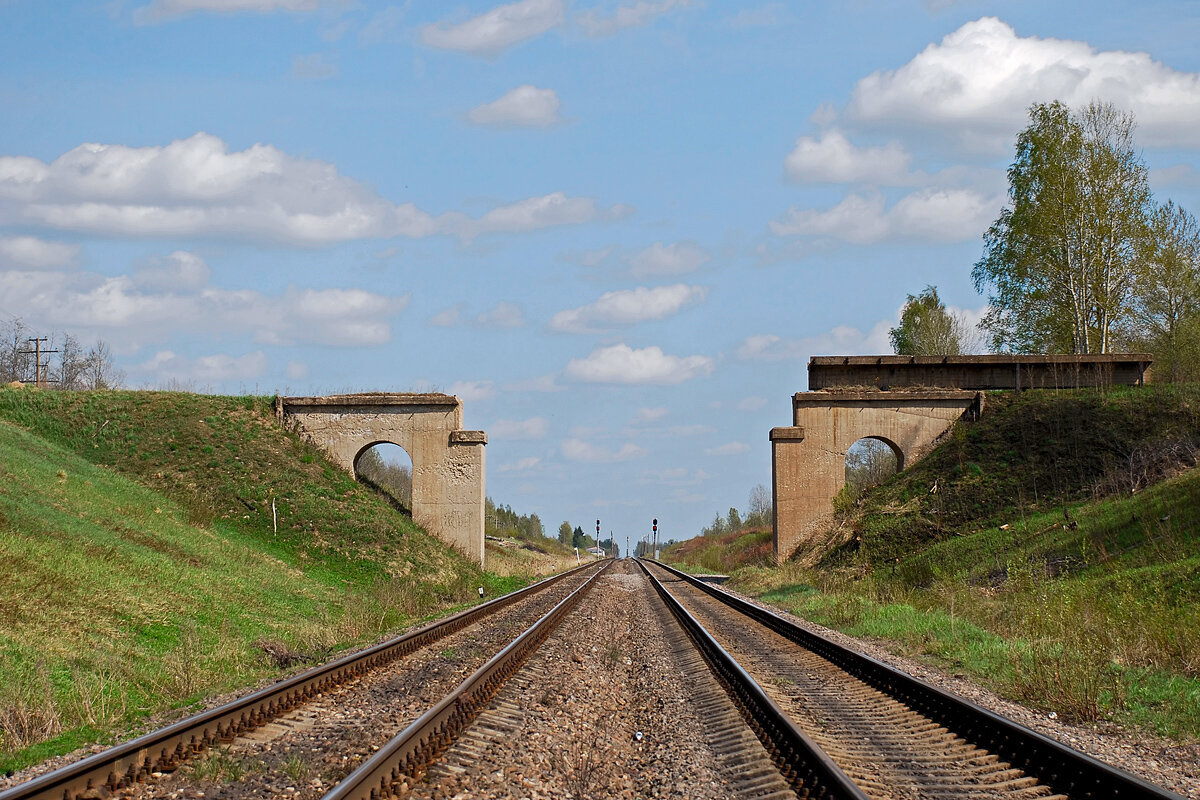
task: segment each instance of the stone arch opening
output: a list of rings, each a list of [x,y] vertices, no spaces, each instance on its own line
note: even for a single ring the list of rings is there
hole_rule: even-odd
[[[385,440],[371,443],[363,447],[354,458],[352,473],[357,480],[383,493],[395,501],[411,516],[412,508],[414,464],[410,455],[404,447],[396,443]]]
[[[853,443],[848,449],[845,456],[845,486],[856,495],[882,483],[904,467],[904,454],[900,447],[886,437],[880,436],[866,436]]]

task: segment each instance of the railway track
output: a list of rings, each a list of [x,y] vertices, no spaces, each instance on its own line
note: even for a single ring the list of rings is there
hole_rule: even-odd
[[[794,724],[849,777],[862,794],[873,799],[910,798],[1129,798],[1165,800],[1182,798],[868,657],[828,641],[778,615],[654,561],[642,567],[678,605],[676,613],[689,615],[734,656]],[[769,740],[767,746],[781,762],[780,745]]]
[[[360,751],[346,758],[345,772],[370,753],[371,744],[365,740],[380,726],[371,711],[373,702],[362,703],[357,715],[332,708],[355,692],[385,696],[389,704],[411,689],[437,692],[439,682],[452,685],[456,670],[484,661],[491,640],[507,643],[511,631],[520,629],[531,608],[549,607],[581,582],[595,566],[585,565],[429,624],[401,636],[309,670],[275,684],[0,792],[0,800],[73,800],[134,792],[154,797],[157,780],[216,753],[231,764],[245,763],[248,750],[273,750],[272,742],[289,732],[307,732],[319,738],[318,723],[332,720],[342,728],[335,735],[343,738]],[[389,675],[389,667],[402,660],[407,664],[414,659],[423,663],[402,672],[399,687]],[[462,649],[462,659],[444,658],[453,646]],[[281,761],[279,752],[258,763]],[[440,658],[428,655],[435,646],[441,649]],[[295,783],[294,775],[278,782]],[[424,697],[414,701],[423,707]],[[281,787],[263,787],[269,792]]]
[[[0,800],[34,798],[218,798],[283,797],[298,800],[605,797],[694,799],[811,797],[882,800],[917,798],[1173,798],[1180,798],[859,654],[824,640],[781,617],[657,563],[620,561],[494,601],[486,618],[476,609],[408,635],[423,638],[394,670],[365,669],[302,695],[299,687],[345,659],[271,688],[280,696],[270,701],[260,692],[0,794]],[[241,764],[236,775],[200,769],[203,760]],[[359,655],[401,645],[398,639]]]
[[[572,597],[544,621],[558,615],[557,631],[527,631],[521,639],[545,641],[535,652],[516,641],[511,648],[517,660],[528,659],[520,669],[499,662],[486,666],[329,794],[324,800],[360,800],[391,795],[421,800],[442,798],[611,797],[700,798],[752,797],[777,800],[796,796],[660,599],[652,593],[642,572],[626,560],[596,579],[588,599],[571,610]],[[512,670],[510,681],[481,690],[496,673]]]

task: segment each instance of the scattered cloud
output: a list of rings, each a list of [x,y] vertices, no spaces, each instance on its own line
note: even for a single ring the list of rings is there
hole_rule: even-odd
[[[753,335],[743,340],[736,353],[738,359],[754,361],[777,361],[806,359],[810,356],[835,353],[851,355],[891,353],[889,330],[897,323],[893,320],[880,320],[867,333],[852,326],[837,326],[828,332],[800,339],[791,339],[772,334]]]
[[[492,381],[484,380],[476,381],[459,381],[451,384],[447,393],[460,397],[464,402],[479,402],[489,399],[495,395],[495,389]]]
[[[224,383],[257,379],[266,373],[269,361],[262,350],[236,357],[224,354],[207,355],[192,359],[179,355],[169,350],[160,350],[146,362],[132,366],[131,371],[156,378],[160,380],[197,381]]]
[[[505,302],[499,302],[494,308],[477,316],[473,322],[474,327],[489,329],[509,329],[521,327],[526,324],[522,308],[516,304]]]
[[[830,130],[819,138],[802,137],[797,140],[795,147],[785,160],[785,171],[790,179],[803,183],[869,183],[877,185],[902,185],[911,181],[909,173],[911,157],[898,142],[891,142],[881,147],[859,148],[850,143],[845,134],[838,130]]]
[[[949,130],[966,146],[991,152],[1011,149],[1013,132],[1027,124],[1027,108],[1033,103],[1058,99],[1075,108],[1099,97],[1137,114],[1139,133],[1149,145],[1200,146],[1200,128],[1193,124],[1200,115],[1200,74],[1175,71],[1141,52],[1100,51],[1083,41],[1019,36],[1010,25],[992,16],[966,23],[937,43],[932,43],[901,68],[874,72],[858,81],[844,114],[849,121],[890,131],[898,126]]]
[[[575,333],[597,333],[646,321],[659,320],[674,315],[684,309],[704,302],[708,293],[708,288],[677,284],[653,288],[642,287],[605,293],[595,303],[555,313],[549,324],[551,329],[562,332]]]
[[[741,399],[737,405],[737,409],[741,411],[753,412],[761,410],[766,407],[768,403],[768,399],[760,396],[752,396]]]
[[[546,393],[564,391],[566,387],[559,385],[556,380],[556,375],[548,374],[530,379],[511,383],[504,386],[505,392],[523,393],[523,392]]]
[[[457,235],[467,241],[482,235],[496,233],[523,233],[561,225],[579,224],[602,219],[620,219],[632,213],[631,207],[618,204],[605,209],[598,206],[594,198],[568,197],[562,191],[543,196],[534,197],[492,209],[479,218],[472,219],[458,213],[448,213],[439,218],[439,229]]]
[[[287,377],[294,380],[300,380],[306,378],[309,373],[309,368],[307,364],[303,362],[293,360],[287,362],[285,370]]]
[[[828,237],[857,244],[873,244],[884,240],[905,238],[936,242],[954,242],[977,238],[990,224],[1003,205],[1003,197],[989,197],[970,189],[925,188],[904,196],[889,208],[882,194],[850,194],[835,206],[824,210],[791,208],[780,219],[769,222],[771,231],[780,236],[802,235]]]
[[[547,227],[626,217],[633,209],[620,204],[601,209],[594,199],[555,193],[501,205],[474,219],[453,211],[435,218],[410,203],[394,205],[363,183],[339,174],[333,164],[289,155],[269,145],[258,144],[234,153],[217,137],[202,132],[163,146],[134,147],[86,143],[47,163],[31,157],[0,156],[0,224],[25,224],[108,235],[139,237],[207,236],[241,238],[301,246],[322,245],[363,238],[418,237],[449,233],[467,240],[488,233],[522,233]]]
[[[648,454],[645,449],[633,443],[626,443],[616,450],[610,450],[576,438],[571,438],[563,441],[562,446],[562,453],[568,460],[592,463],[611,463],[630,460],[643,457]]]
[[[696,0],[637,0],[637,2],[620,4],[608,15],[604,15],[596,8],[578,15],[576,22],[586,35],[597,37],[613,35],[623,29],[645,25],[655,18],[674,10],[698,6]]]
[[[201,257],[186,251],[175,251],[164,257],[156,257],[149,259],[145,265],[133,273],[132,280],[135,285],[143,289],[164,291],[181,290],[198,290],[208,284],[211,272],[205,261]]]
[[[77,262],[80,250],[78,245],[43,240],[32,236],[0,236],[0,269],[55,269],[73,266]]]
[[[421,28],[421,38],[424,43],[435,48],[453,50],[479,56],[494,57],[507,48],[538,36],[564,23],[566,14],[563,0],[522,0],[514,3],[499,6],[485,13],[456,24],[443,22]]]
[[[498,472],[503,474],[524,473],[531,471],[541,463],[541,459],[537,457],[526,457],[513,462],[501,465],[497,469]]]
[[[632,274],[637,277],[664,276],[684,274],[696,270],[710,259],[709,253],[703,248],[691,242],[685,241],[669,244],[657,242],[632,256],[630,260]]]
[[[282,294],[270,295],[251,290],[229,290],[207,285],[208,268],[201,259],[183,250],[160,259],[154,259],[131,275],[109,276],[71,270],[0,271],[0,307],[21,308],[47,326],[99,334],[131,350],[183,331],[226,334],[249,333],[257,343],[277,345],[304,343],[336,346],[377,346],[391,340],[391,319],[408,305],[408,295],[389,296],[358,289],[286,289]]]
[[[524,420],[497,420],[488,427],[488,435],[497,439],[523,440],[544,438],[549,431],[549,422],[543,417],[534,417]]]
[[[562,119],[559,114],[560,102],[556,92],[551,89],[542,89],[526,84],[513,89],[496,100],[482,105],[468,112],[467,119],[474,124],[493,127],[548,127],[561,123]]]
[[[666,407],[645,407],[638,409],[634,419],[634,424],[647,424],[656,422],[666,416],[670,410]]]
[[[735,441],[716,447],[706,449],[705,454],[713,456],[727,456],[738,455],[747,452],[751,449],[750,446],[742,442]]]
[[[771,27],[781,24],[787,12],[783,3],[773,2],[754,9],[743,9],[728,20],[728,24],[735,29],[741,29],[763,27]]]
[[[146,5],[133,9],[133,21],[138,25],[153,24],[195,13],[210,13],[231,14],[248,12],[267,13],[279,11],[302,12],[313,12],[324,6],[344,6],[347,0],[154,0]]]
[[[339,74],[338,66],[323,53],[312,53],[314,54],[298,55],[292,59],[292,74],[297,78],[319,80],[333,77]]]
[[[440,312],[429,319],[429,324],[433,326],[444,327],[452,327],[461,324],[462,320],[462,304],[457,304]]]
[[[464,324],[483,329],[510,329],[525,326],[524,310],[516,304],[501,301],[495,307],[472,318],[466,317],[463,312],[463,304],[457,304],[442,311],[430,318],[429,325],[441,327],[451,327]]]
[[[712,372],[715,366],[714,360],[701,354],[682,357],[666,354],[657,345],[636,350],[624,344],[599,348],[583,359],[572,359],[564,370],[567,376],[580,381],[617,384],[642,384],[675,385]]]
[[[232,153],[221,139],[204,132],[162,146],[136,147],[85,143],[49,163],[26,157],[0,157],[0,222],[33,224],[56,228],[124,236],[234,236],[303,245],[320,244],[372,236],[423,236],[437,232],[434,219],[411,204],[394,205],[363,184],[339,174],[330,163],[290,156],[271,146],[259,144]]]

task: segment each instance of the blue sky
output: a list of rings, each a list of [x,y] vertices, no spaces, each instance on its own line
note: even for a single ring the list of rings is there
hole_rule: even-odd
[[[636,539],[656,516],[665,537],[686,538],[770,479],[768,430],[789,423],[790,394],[804,389],[809,355],[883,352],[904,297],[934,283],[947,303],[974,320],[985,303],[969,282],[983,232],[1002,207],[1013,143],[1030,102],[1107,100],[1135,113],[1155,195],[1197,212],[1200,201],[1200,3],[892,2],[799,3],[678,0],[556,0],[378,3],[361,0],[118,0],[109,3],[0,0],[0,319],[111,344],[132,388],[177,385],[222,392],[447,391],[463,397],[467,427],[487,430],[488,494],[554,529],[564,519]]]

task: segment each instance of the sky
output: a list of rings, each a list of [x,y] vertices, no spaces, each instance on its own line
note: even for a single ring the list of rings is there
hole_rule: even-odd
[[[358,0],[0,0],[0,322],[19,319],[34,331],[108,343],[131,388],[298,395],[364,391],[443,391],[463,398],[465,427],[487,431],[487,493],[498,503],[540,516],[552,536],[563,520],[636,541],[658,517],[661,538],[688,538],[771,479],[769,429],[790,423],[790,396],[805,389],[809,356],[885,353],[905,297],[933,284],[949,307],[974,321],[986,308],[970,277],[985,231],[1005,203],[1007,165],[1031,103],[1060,100],[1076,108],[1096,98],[1133,112],[1155,199],[1200,208],[1200,2],[1054,2],[943,0],[742,3],[695,0],[545,0],[387,3]]]

